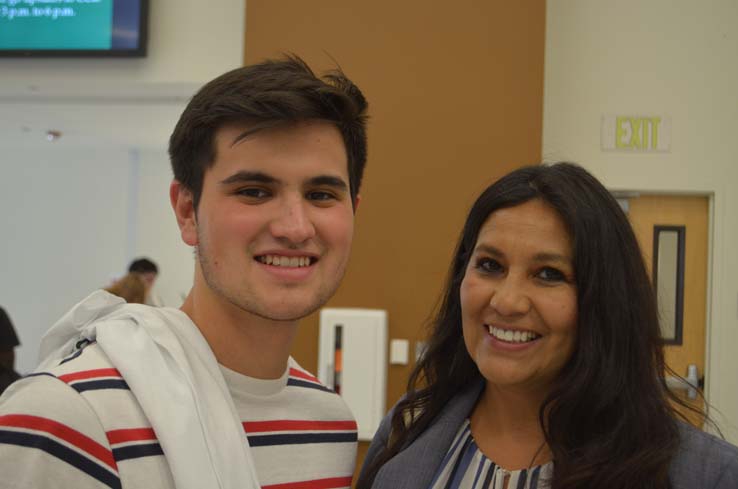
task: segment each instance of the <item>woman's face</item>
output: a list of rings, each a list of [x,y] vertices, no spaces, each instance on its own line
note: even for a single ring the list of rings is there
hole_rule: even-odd
[[[487,382],[500,387],[521,387],[546,392],[574,351],[577,316],[577,292],[574,275],[572,241],[563,221],[556,211],[541,200],[535,199],[513,207],[497,210],[490,215],[481,228],[460,288],[463,334],[466,348]]]

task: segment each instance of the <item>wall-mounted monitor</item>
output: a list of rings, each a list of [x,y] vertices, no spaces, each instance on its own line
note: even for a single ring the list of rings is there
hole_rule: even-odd
[[[142,57],[146,55],[148,12],[148,0],[0,0],[0,56],[7,57]]]

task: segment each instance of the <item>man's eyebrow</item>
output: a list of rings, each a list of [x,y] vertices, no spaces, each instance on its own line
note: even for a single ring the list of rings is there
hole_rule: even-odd
[[[267,184],[273,184],[277,182],[275,178],[263,172],[241,171],[233,174],[220,182],[221,185],[228,185],[236,183],[257,182]]]
[[[309,179],[308,182],[309,185],[320,186],[327,186],[332,187],[338,190],[344,191],[348,191],[348,186],[346,182],[342,178],[328,175],[321,175]]]
[[[239,183],[252,183],[275,184],[279,182],[276,178],[263,172],[255,171],[239,171],[226,178],[219,183],[222,185],[229,185]],[[342,178],[329,175],[321,175],[310,178],[307,182],[308,185],[315,186],[327,186],[332,187],[338,190],[344,191],[348,191],[348,185]]]

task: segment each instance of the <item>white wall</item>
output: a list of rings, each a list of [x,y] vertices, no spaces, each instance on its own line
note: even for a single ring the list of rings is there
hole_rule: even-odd
[[[736,99],[738,80],[738,2],[731,0],[664,0],[607,2],[603,0],[552,0],[547,3],[547,26],[543,151],[545,160],[573,160],[588,168],[611,189],[702,193],[714,196],[714,229],[712,239],[711,287],[708,348],[707,395],[726,437],[738,444],[738,253],[738,106]],[[634,115],[669,115],[672,123],[671,151],[667,153],[635,154],[600,151],[600,119],[603,114]]]
[[[139,152],[132,164],[138,175],[137,202],[135,218],[135,231],[129,237],[129,251],[131,242],[135,243],[129,256],[148,256],[155,260],[160,269],[160,273],[156,283],[154,291],[164,305],[179,307],[192,285],[194,269],[194,259],[193,250],[181,241],[178,227],[169,200],[169,186],[173,177],[165,151],[147,150]]]
[[[0,164],[0,230],[0,303],[13,319],[23,345],[17,351],[17,369],[25,374],[35,367],[40,337],[67,309],[97,288],[108,285],[112,278],[123,274],[132,257],[147,255],[159,264],[160,275],[154,290],[166,305],[179,306],[192,283],[193,252],[181,242],[168,197],[171,170],[166,152],[167,138],[188,97],[203,83],[243,63],[245,1],[241,0],[218,0],[217,5],[193,0],[151,0],[149,55],[142,59],[0,59],[0,144],[4,149]],[[49,128],[61,129],[65,135],[56,143],[47,143],[41,136]]]
[[[160,275],[154,289],[165,305],[178,307],[192,284],[193,263],[192,250],[181,241],[168,198],[171,171],[164,150],[127,151],[119,150],[102,153],[88,149],[68,150],[61,153],[49,148],[6,151],[0,166],[3,177],[0,181],[0,227],[3,231],[0,252],[4,262],[0,276],[0,296],[17,329],[22,345],[17,351],[17,370],[27,373],[36,365],[40,337],[64,312],[95,289],[109,285],[112,279],[122,275],[133,257],[149,256],[159,265]]]
[[[127,230],[127,189],[129,185],[129,170],[126,152],[109,153],[103,158],[91,158],[88,151],[70,151],[62,159],[53,151],[4,152],[1,169],[3,177],[0,181],[0,228],[3,232],[0,248],[3,263],[0,284],[1,303],[13,320],[23,346],[18,351],[18,371],[27,372],[34,365],[40,336],[70,306],[96,288],[107,285],[109,278],[119,273],[126,261],[125,246]]]

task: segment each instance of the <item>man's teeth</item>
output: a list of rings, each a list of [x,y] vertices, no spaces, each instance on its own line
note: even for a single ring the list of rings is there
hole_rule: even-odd
[[[488,325],[489,332],[491,335],[500,340],[513,343],[522,343],[532,341],[541,336],[532,332],[506,330]]]
[[[256,258],[262,263],[269,265],[287,267],[305,267],[311,264],[311,257],[291,257],[275,255],[263,255]]]

